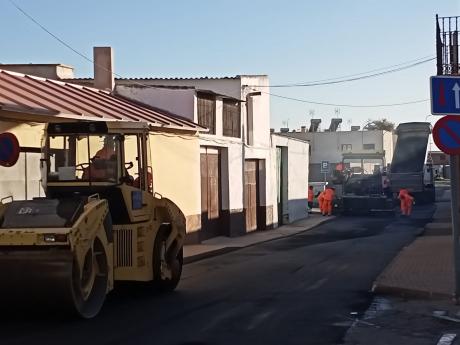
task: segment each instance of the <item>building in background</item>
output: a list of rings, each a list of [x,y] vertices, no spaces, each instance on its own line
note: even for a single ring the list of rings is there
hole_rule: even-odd
[[[380,159],[375,159],[375,164],[371,163],[364,169],[369,170],[374,169],[376,165],[382,165],[386,166],[391,163],[394,150],[394,137],[392,132],[377,130],[360,130],[360,126],[352,126],[351,131],[342,131],[338,129],[342,119],[332,119],[329,128],[324,131],[319,131],[320,119],[312,119],[308,131],[306,126],[302,126],[300,131],[290,131],[286,128],[282,128],[278,134],[289,137],[306,140],[310,143],[310,153],[309,178],[311,182],[321,182],[325,180],[325,174],[321,167],[322,162],[328,162],[329,169],[326,178],[338,164],[342,162],[344,154],[362,155],[367,157],[375,155],[383,158],[383,164]]]

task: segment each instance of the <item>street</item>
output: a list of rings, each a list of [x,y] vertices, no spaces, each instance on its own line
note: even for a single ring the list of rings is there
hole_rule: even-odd
[[[411,219],[366,217],[340,217],[307,232],[283,239],[267,242],[223,255],[186,265],[177,291],[169,295],[155,297],[139,287],[124,286],[110,294],[101,314],[94,319],[85,321],[65,318],[50,311],[3,313],[1,319],[1,344],[172,344],[339,344],[347,329],[351,312],[365,312],[373,298],[369,291],[373,281],[399,250],[414,239],[420,228],[432,214],[433,206],[417,206]]]

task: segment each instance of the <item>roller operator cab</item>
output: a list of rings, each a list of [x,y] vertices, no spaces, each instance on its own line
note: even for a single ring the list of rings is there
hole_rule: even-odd
[[[177,285],[181,275],[183,260],[183,245],[185,237],[185,217],[174,203],[154,192],[149,140],[149,128],[147,124],[131,123],[78,122],[48,124],[43,142],[42,178],[47,197],[21,201],[3,201],[0,205],[0,295],[36,302],[43,302],[69,309],[84,318],[91,318],[99,312],[104,302],[106,294],[113,289],[115,281],[131,281],[146,282],[155,291],[172,291]]]

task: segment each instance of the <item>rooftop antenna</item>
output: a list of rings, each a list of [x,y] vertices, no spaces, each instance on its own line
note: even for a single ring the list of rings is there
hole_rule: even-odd
[[[347,119],[347,126],[351,128],[352,123],[352,119]]]

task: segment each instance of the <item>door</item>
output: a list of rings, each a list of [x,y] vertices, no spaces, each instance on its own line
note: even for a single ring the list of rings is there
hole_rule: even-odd
[[[202,239],[205,239],[216,236],[221,235],[221,206],[220,183],[220,155],[218,150],[214,149],[207,149],[205,153],[201,153],[200,157],[201,161],[201,198],[202,232]]]
[[[246,160],[244,166],[245,175],[244,190],[244,206],[246,222],[246,232],[257,230],[257,217],[258,195],[258,160]]]
[[[277,199],[278,221],[278,225],[282,225],[283,223],[283,182],[282,184],[283,179],[282,168],[283,168],[282,163],[282,148],[277,146],[276,151],[276,169],[277,195]]]

